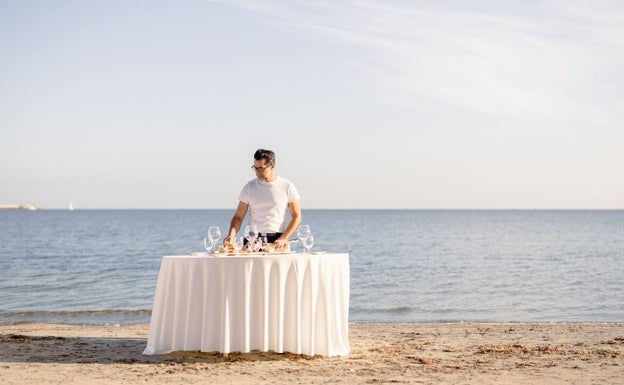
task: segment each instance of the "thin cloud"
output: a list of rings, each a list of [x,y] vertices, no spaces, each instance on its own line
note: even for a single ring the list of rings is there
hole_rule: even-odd
[[[613,7],[589,7],[567,2],[538,3],[539,9],[508,10],[503,2],[498,9],[477,10],[455,9],[445,4],[427,8],[411,2],[404,3],[368,1],[324,2],[257,2],[225,1],[230,5],[252,12],[267,23],[303,32],[347,46],[346,53],[362,72],[362,77],[377,89],[390,102],[416,108],[423,103],[434,102],[472,111],[518,118],[559,118],[581,113],[591,116],[600,116],[610,109],[619,109],[620,100],[594,101],[607,83],[623,82],[618,70],[623,60],[624,24],[622,18],[624,8],[615,3]]]

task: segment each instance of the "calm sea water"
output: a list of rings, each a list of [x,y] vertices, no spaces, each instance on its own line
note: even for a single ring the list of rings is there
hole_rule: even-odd
[[[624,211],[424,210],[304,210],[304,222],[311,226],[317,242],[314,249],[349,253],[351,269],[350,322],[504,321],[588,321],[601,322],[624,322]],[[47,322],[102,324],[148,323],[162,255],[177,255],[202,250],[202,240],[209,225],[220,225],[225,231],[233,210],[65,210],[15,211],[0,210],[0,323]]]

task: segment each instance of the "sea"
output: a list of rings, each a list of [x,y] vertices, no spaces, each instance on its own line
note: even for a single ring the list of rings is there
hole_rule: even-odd
[[[353,323],[494,322],[624,322],[624,210],[303,210],[303,223],[310,225],[316,241],[312,251],[349,253],[351,278],[349,320]],[[0,324],[53,323],[105,325],[149,323],[157,278],[163,256],[203,251],[203,240],[209,226],[218,225],[225,233],[234,210],[0,210]]]

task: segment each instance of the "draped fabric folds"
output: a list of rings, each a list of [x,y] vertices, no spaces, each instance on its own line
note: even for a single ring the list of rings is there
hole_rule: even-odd
[[[350,278],[348,254],[295,254],[280,255],[236,256],[172,256],[163,258],[157,283],[147,345],[143,353],[148,355],[163,354],[178,350],[228,353],[232,352],[271,351],[310,355],[341,356],[349,354],[348,321]]]

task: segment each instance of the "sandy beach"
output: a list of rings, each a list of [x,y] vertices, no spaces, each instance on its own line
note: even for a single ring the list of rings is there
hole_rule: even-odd
[[[345,357],[310,357],[269,352],[235,353],[225,357],[217,353],[179,352],[157,356],[142,355],[150,325],[114,326],[87,326],[42,324],[0,325],[0,384],[119,384],[138,383],[163,384],[310,384],[325,383],[370,384],[394,383],[423,384],[624,384],[624,323],[559,323],[537,324],[511,323],[450,323],[443,324],[350,324],[351,353]]]

